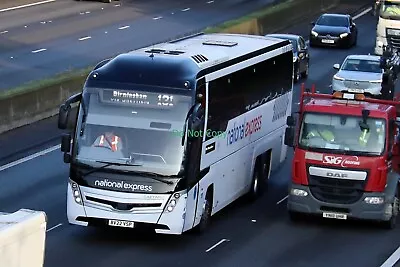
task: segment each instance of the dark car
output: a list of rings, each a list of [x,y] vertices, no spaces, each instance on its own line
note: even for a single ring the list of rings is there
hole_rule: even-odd
[[[307,78],[309,71],[309,65],[310,57],[308,48],[306,43],[303,37],[298,35],[290,34],[269,34],[265,37],[272,37],[291,41],[293,48],[293,52],[294,74],[294,82],[298,82],[302,78]]]
[[[358,32],[357,27],[353,20],[352,16],[345,14],[324,14],[319,17],[317,21],[312,23],[313,27],[310,33],[310,46],[332,46],[345,47],[349,48],[357,44],[357,36]]]

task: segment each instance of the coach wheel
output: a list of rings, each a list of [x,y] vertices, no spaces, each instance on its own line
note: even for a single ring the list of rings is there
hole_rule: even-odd
[[[212,191],[208,191],[202,208],[202,213],[200,221],[196,230],[197,233],[203,233],[209,225],[211,221],[212,203]]]
[[[261,167],[260,164],[262,164],[258,159],[257,161],[254,170],[253,177],[250,189],[248,195],[249,200],[251,201],[255,201],[258,197],[262,195],[262,194],[265,189],[265,185],[266,181],[265,182],[265,177],[262,173],[262,172],[267,166],[263,164]]]

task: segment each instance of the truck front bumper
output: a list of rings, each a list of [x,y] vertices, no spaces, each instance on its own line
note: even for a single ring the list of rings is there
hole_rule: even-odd
[[[385,202],[385,193],[364,193],[360,199],[356,202],[351,204],[340,204],[323,202],[315,198],[312,194],[308,186],[296,185],[292,184],[289,189],[289,194],[287,204],[288,210],[292,212],[309,214],[323,217],[323,213],[330,213],[345,214],[349,218],[366,220],[383,221],[389,220],[392,214],[391,211],[391,204]],[[365,201],[366,198],[383,198],[383,203],[377,204],[370,204]]]

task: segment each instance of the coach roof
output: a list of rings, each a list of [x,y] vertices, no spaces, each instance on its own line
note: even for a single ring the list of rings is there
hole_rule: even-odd
[[[189,81],[192,85],[199,76],[218,69],[222,68],[228,64],[233,64],[268,52],[290,44],[288,40],[252,35],[228,34],[198,34],[167,42],[150,46],[119,55],[93,71],[87,81],[87,86],[98,86],[102,83],[135,84],[143,84],[167,87],[184,88],[184,82]]]

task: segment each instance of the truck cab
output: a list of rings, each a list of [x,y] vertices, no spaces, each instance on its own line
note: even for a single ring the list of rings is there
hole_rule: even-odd
[[[299,115],[297,119],[289,117],[287,122],[288,126],[285,136],[285,144],[294,148],[294,157],[292,165],[291,181],[289,186],[288,207],[290,218],[296,220],[302,215],[307,214],[336,219],[349,219],[353,218],[379,221],[385,226],[390,229],[394,228],[399,207],[399,174],[398,113],[397,107],[399,103],[395,101],[373,99],[367,98],[361,94],[353,94],[337,92],[332,95],[318,94],[311,92],[305,92],[303,86],[301,97]]]
[[[383,47],[387,45],[391,45],[395,48],[400,48],[400,0],[387,0],[381,2],[378,14],[378,21],[377,26],[376,39],[375,54],[382,55],[383,51]]]

